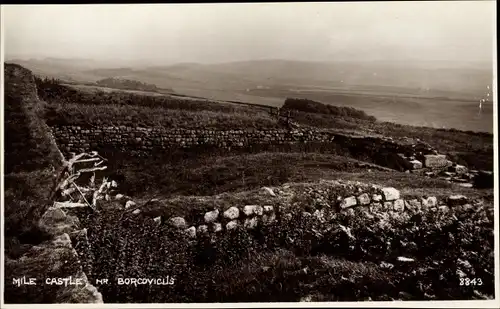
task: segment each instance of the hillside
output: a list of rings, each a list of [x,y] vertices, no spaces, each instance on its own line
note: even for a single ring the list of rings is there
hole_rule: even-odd
[[[6,135],[15,137],[6,149],[11,173],[5,176],[6,284],[10,303],[96,302],[103,303],[194,302],[376,301],[492,299],[494,275],[493,200],[492,176],[493,162],[493,134],[410,126],[381,121],[354,107],[336,106],[318,101],[290,98],[281,102],[281,110],[264,106],[121,92],[83,91],[54,79],[39,78],[20,66],[6,64]],[[18,274],[37,277],[74,276],[85,280],[85,287],[67,290],[44,285],[17,290],[11,279]],[[53,190],[60,166],[50,160],[52,153],[75,159],[75,154],[96,151],[105,159],[96,164],[95,157],[80,162],[104,169],[85,174],[86,168],[71,167],[60,190]],[[126,285],[117,283],[128,278],[166,279],[169,283]],[[473,276],[481,277],[482,284],[464,287],[462,282]],[[488,185],[479,188],[474,184],[478,175],[486,175]],[[23,170],[23,162],[33,162],[28,171]],[[109,278],[107,285],[96,280]]]

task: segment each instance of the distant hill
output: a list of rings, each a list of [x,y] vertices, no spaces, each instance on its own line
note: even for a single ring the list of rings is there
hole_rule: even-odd
[[[366,91],[373,93],[416,95],[420,96],[476,99],[484,95],[488,86],[492,86],[493,73],[491,64],[470,62],[461,63],[441,61],[437,62],[401,61],[328,61],[318,62],[279,60],[265,60],[245,61],[213,64],[181,63],[172,65],[142,66],[131,64],[127,67],[104,65],[97,61],[81,60],[69,61],[50,59],[32,60],[12,61],[31,69],[36,75],[46,75],[68,80],[94,82],[106,78],[122,78],[155,85],[160,88],[171,88],[180,93],[202,96],[198,91],[202,90],[213,99],[228,99],[228,96],[238,94],[247,96],[248,101],[252,101],[252,94],[255,99],[267,97],[267,95],[247,93],[247,89],[254,89],[258,87],[268,87],[272,89],[309,89],[351,91]]]

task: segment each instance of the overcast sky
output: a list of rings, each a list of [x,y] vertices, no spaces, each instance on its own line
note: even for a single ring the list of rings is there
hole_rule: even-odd
[[[492,57],[496,6],[494,1],[447,1],[443,2],[383,2],[232,4],[63,5],[42,5],[2,6],[3,15],[5,52],[7,57],[49,57],[142,60],[147,60],[152,63],[197,62],[204,63],[259,59],[322,60],[377,59],[388,60],[397,59],[479,61],[490,61]]]

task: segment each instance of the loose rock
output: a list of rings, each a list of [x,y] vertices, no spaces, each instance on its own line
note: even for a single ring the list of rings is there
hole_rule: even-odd
[[[358,196],[357,200],[360,205],[368,205],[370,202],[370,198],[368,194],[366,193],[363,194],[359,196]]]
[[[169,225],[170,225],[177,228],[185,228],[186,226],[186,222],[184,218],[180,217],[172,217],[169,221]]]
[[[423,207],[426,208],[434,207],[437,206],[437,198],[433,196],[425,198],[422,198],[421,202]]]
[[[382,195],[378,194],[374,194],[372,195],[372,199],[374,202],[378,202],[382,201],[383,198]]]
[[[215,233],[222,231],[222,224],[218,223],[214,223],[213,228],[214,232],[217,232]]]
[[[276,196],[276,195],[272,189],[267,187],[263,187],[263,190],[269,194],[270,195],[274,197]]]
[[[196,238],[196,228],[193,226],[189,228],[185,230],[185,231],[189,238]]]
[[[239,216],[239,212],[240,212],[238,208],[233,206],[234,207],[231,207],[227,210],[224,213],[224,217],[230,220],[233,220],[238,218]]]
[[[238,221],[234,220],[232,221],[230,221],[226,226],[226,230],[231,230],[237,228],[239,224]]]
[[[403,199],[396,199],[398,200],[394,201],[394,210],[398,212],[403,212],[405,208],[405,204]]]
[[[205,212],[204,219],[206,223],[210,223],[216,221],[218,217],[219,213],[219,210],[217,209],[214,210],[206,213]]]
[[[125,205],[125,209],[127,209],[136,205],[137,204],[133,201],[129,200],[130,201],[127,201]]]
[[[253,229],[257,227],[258,223],[258,219],[255,217],[251,218],[247,218],[244,223],[244,227],[248,229]]]
[[[467,197],[466,197],[462,195],[451,195],[453,196],[449,196],[447,200],[447,204],[450,206],[457,206],[467,204],[468,200]]]
[[[352,196],[344,199],[340,205],[341,208],[348,208],[357,205],[357,201],[355,197],[353,196]]]
[[[390,187],[386,188],[384,188],[383,187],[382,192],[386,201],[391,201],[396,200],[400,198],[400,193],[397,189]]]
[[[198,226],[197,230],[197,234],[204,235],[204,234],[208,234],[208,226],[206,225],[201,225],[199,226]]]

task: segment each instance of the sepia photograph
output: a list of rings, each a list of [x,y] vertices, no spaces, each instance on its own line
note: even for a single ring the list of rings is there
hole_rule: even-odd
[[[57,304],[78,304],[84,308],[216,307],[456,307],[499,308],[497,84],[496,1],[379,1],[313,2],[1,5],[1,106],[1,307],[51,307]]]

